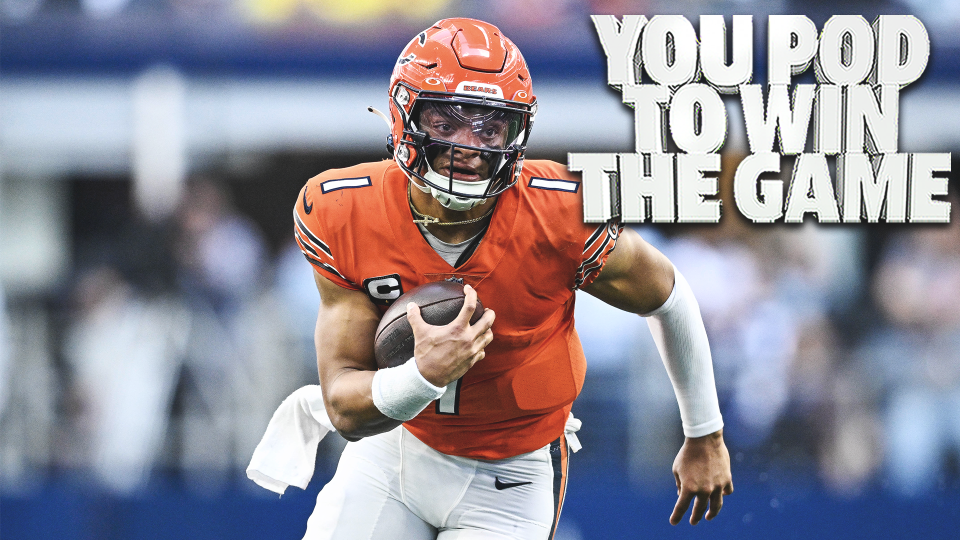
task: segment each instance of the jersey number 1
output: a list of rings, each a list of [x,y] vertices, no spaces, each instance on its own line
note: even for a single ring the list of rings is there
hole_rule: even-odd
[[[460,393],[462,378],[447,385],[445,393],[436,401],[436,414],[459,415],[459,409]]]

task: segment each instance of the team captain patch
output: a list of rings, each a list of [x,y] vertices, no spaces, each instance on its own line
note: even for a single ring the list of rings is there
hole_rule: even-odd
[[[532,177],[528,185],[530,187],[547,190],[564,191],[574,193],[578,191],[580,184],[579,182],[555,179],[549,179],[534,177]]]
[[[330,180],[321,183],[320,185],[322,193],[326,194],[326,193],[338,190],[371,186],[371,180],[369,176],[365,177]]]

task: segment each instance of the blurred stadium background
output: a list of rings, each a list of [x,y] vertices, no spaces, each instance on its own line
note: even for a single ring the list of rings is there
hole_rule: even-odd
[[[325,169],[384,157],[385,125],[364,107],[386,107],[386,86],[395,58],[407,40],[440,17],[471,16],[494,22],[519,45],[530,65],[541,107],[528,155],[564,161],[567,152],[632,151],[632,113],[605,84],[605,61],[588,14],[682,14],[753,14],[757,44],[765,43],[766,14],[805,13],[820,27],[831,14],[915,14],[926,24],[933,46],[928,71],[901,96],[900,151],[955,152],[960,148],[960,5],[953,1],[693,0],[420,0],[0,0],[0,535],[4,539],[300,538],[316,492],[331,475],[344,441],[333,435],[321,443],[316,477],[306,492],[293,488],[281,499],[247,481],[242,472],[274,409],[291,390],[316,381],[312,336],[317,298],[310,269],[292,242],[290,210],[305,179]],[[617,312],[586,296],[578,300],[578,325],[590,362],[588,382],[573,411],[585,421],[558,540],[657,537],[768,538],[954,538],[960,521],[960,223],[956,158],[951,181],[954,218],[950,226],[750,226],[731,211],[727,173],[721,182],[727,210],[720,226],[640,228],[642,234],[672,258],[695,288],[711,338],[736,487],[718,521],[693,528],[666,524],[675,494],[669,467],[682,439],[675,399],[642,319]],[[730,174],[744,148],[742,116],[732,114],[723,168]],[[762,45],[756,45],[755,83],[766,81]]]

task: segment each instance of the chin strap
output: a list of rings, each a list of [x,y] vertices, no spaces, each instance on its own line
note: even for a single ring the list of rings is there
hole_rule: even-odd
[[[421,188],[418,183],[417,187],[425,192],[429,192],[440,204],[449,209],[457,211],[467,211],[483,203],[488,199],[480,197],[486,190],[491,180],[482,183],[474,184],[457,180],[453,180],[454,185],[468,193],[472,190],[477,191],[476,196],[470,198],[453,195],[442,191],[430,185]],[[427,163],[427,170],[424,174],[424,179],[429,184],[432,182],[438,184],[449,180],[433,170],[432,166]]]
[[[490,207],[488,211],[481,216],[473,219],[461,221],[447,222],[442,221],[438,218],[421,213],[416,208],[413,203],[409,184],[407,192],[409,206],[416,218],[412,221],[417,224],[428,225],[440,225],[444,226],[457,225],[463,225],[475,223],[484,219],[491,215],[496,205]],[[408,183],[412,184],[412,180]]]

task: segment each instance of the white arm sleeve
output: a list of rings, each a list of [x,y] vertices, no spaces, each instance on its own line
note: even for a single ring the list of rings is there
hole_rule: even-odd
[[[663,305],[652,312],[644,315],[675,391],[680,410],[684,435],[691,438],[705,436],[724,427],[719,407],[708,340],[697,302],[689,285],[674,266],[675,282],[673,290]]]

